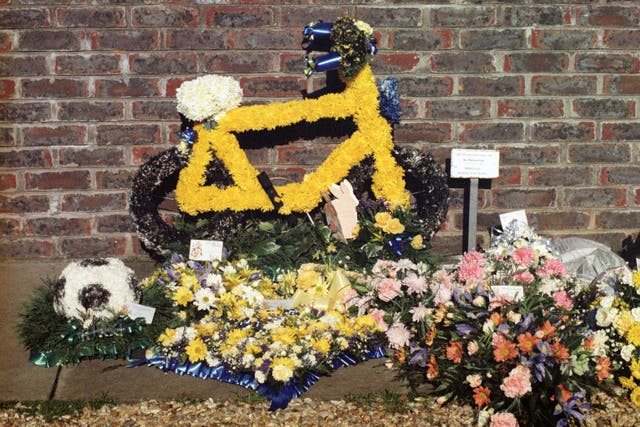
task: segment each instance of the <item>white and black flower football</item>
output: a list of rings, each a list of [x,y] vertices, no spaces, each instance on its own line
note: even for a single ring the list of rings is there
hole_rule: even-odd
[[[141,297],[134,271],[117,258],[89,258],[74,262],[66,266],[55,285],[54,300],[54,310],[68,318],[75,318],[80,320],[85,328],[89,326],[96,320],[110,318],[122,310],[126,303],[137,303]]]

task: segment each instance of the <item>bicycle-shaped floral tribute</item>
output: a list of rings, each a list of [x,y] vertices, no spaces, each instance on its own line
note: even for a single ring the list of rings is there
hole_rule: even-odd
[[[133,185],[131,211],[141,239],[152,253],[166,259],[166,263],[143,283],[143,288],[161,288],[179,314],[159,336],[145,359],[138,361],[170,371],[225,381],[251,388],[270,400],[273,409],[285,407],[290,399],[299,395],[326,372],[385,354],[382,335],[375,318],[344,303],[355,291],[353,286],[366,287],[366,274],[379,258],[398,259],[404,255],[425,261],[424,270],[429,270],[433,256],[427,244],[446,215],[448,197],[446,178],[431,156],[414,149],[394,148],[391,124],[399,122],[400,112],[395,78],[377,85],[368,62],[376,50],[372,29],[365,23],[344,17],[334,23],[316,22],[303,29],[303,44],[308,51],[326,51],[321,57],[306,56],[306,73],[337,70],[341,78],[339,90],[300,100],[262,105],[240,106],[242,92],[237,81],[227,76],[205,76],[185,83],[177,90],[178,110],[184,118],[180,146],[160,154],[141,167]],[[328,129],[347,136],[314,171],[307,174],[302,181],[274,186],[269,178],[252,166],[242,146],[249,135],[258,147],[275,138],[294,139],[301,135],[315,137]],[[218,263],[189,261],[173,251],[172,243],[198,235],[223,240],[228,259]],[[166,193],[173,189],[182,218],[174,229],[159,216],[158,207]]]

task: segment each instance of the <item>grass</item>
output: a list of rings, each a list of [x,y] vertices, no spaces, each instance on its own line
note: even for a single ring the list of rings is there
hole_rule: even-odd
[[[99,398],[88,400],[57,400],[35,401],[6,401],[0,402],[0,411],[15,410],[17,413],[32,416],[40,415],[48,424],[64,416],[71,416],[79,414],[85,408],[92,410],[96,410],[101,408],[106,405],[111,406],[116,405],[117,401],[105,394]]]

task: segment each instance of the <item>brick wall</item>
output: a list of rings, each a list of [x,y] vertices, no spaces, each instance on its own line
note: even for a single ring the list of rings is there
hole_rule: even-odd
[[[396,143],[430,149],[443,163],[452,147],[493,148],[501,151],[501,177],[480,193],[479,229],[497,223],[497,213],[525,207],[535,228],[547,235],[582,235],[618,247],[625,236],[640,229],[640,6],[637,1],[579,0],[319,1],[215,0],[159,2],[105,1],[89,7],[82,1],[0,0],[0,258],[26,258],[142,255],[128,213],[129,188],[138,165],[176,142],[175,88],[185,79],[207,73],[229,73],[240,79],[248,103],[298,98],[305,86],[300,35],[304,24],[317,19],[331,21],[342,14],[368,21],[378,33],[380,51],[372,64],[377,75],[399,77],[404,120],[395,130]],[[326,153],[283,146],[251,154],[251,159],[272,172],[297,176]],[[452,202],[448,220],[436,239],[437,247],[449,254],[461,250],[461,192],[456,192]],[[312,80],[313,87],[322,87],[322,75]]]

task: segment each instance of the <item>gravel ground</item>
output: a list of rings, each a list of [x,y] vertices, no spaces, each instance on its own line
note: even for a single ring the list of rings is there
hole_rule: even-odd
[[[475,425],[470,407],[452,404],[442,407],[422,401],[414,402],[394,402],[406,410],[400,411],[389,410],[389,401],[382,400],[357,403],[342,401],[322,401],[307,399],[294,399],[285,411],[269,412],[267,403],[227,402],[215,402],[211,399],[197,403],[181,402],[145,401],[134,404],[121,404],[113,406],[105,406],[97,410],[86,409],[78,415],[62,417],[48,425],[42,417],[20,414],[19,407],[0,413],[0,425],[10,427],[41,426],[45,425],[62,426],[85,426],[89,427],[124,426],[128,427],[149,426],[255,426],[265,427],[318,426],[326,427],[339,426],[431,426],[454,427]],[[620,402],[602,398],[603,408],[592,411],[588,420],[581,425],[590,427],[617,426],[625,427],[640,426],[640,411],[628,402]]]

